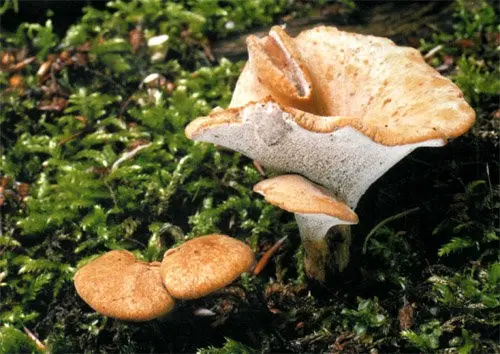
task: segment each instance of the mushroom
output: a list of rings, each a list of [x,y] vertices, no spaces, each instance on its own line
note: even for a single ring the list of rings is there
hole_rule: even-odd
[[[74,278],[75,287],[80,297],[95,310],[106,316],[129,321],[147,321],[164,315],[174,308],[174,300],[163,286],[160,274],[160,262],[149,263],[138,261],[130,251],[116,250],[107,253],[92,261],[80,269],[76,274]]]
[[[401,159],[418,147],[438,147],[446,144],[447,140],[465,133],[474,123],[475,113],[465,100],[459,88],[428,65],[416,49],[397,46],[388,39],[339,31],[335,28],[321,26],[301,33],[292,39],[279,27],[273,27],[268,36],[261,39],[251,36],[247,39],[249,59],[237,83],[229,109],[216,108],[209,116],[196,119],[186,127],[186,134],[190,139],[214,143],[240,152],[259,162],[262,167],[281,173],[297,173],[326,188],[351,208],[355,209],[361,197],[370,185]]]
[[[196,238],[166,252],[161,263],[161,277],[167,290],[174,298],[186,300],[199,298],[207,295],[229,284],[237,278],[241,273],[249,271],[254,263],[254,253],[247,245],[240,241],[225,235],[213,234]]]
[[[167,34],[165,34],[152,37],[147,40],[147,45],[151,51],[151,62],[157,62],[162,60],[165,58],[168,51],[168,43],[169,37]]]
[[[315,267],[320,264],[326,264],[329,253],[327,240],[324,236],[333,226],[354,224],[358,224],[358,216],[344,203],[333,196],[331,192],[299,175],[283,175],[260,181],[252,190],[264,196],[269,203],[295,214],[301,237],[306,253],[305,264],[307,273],[320,280],[324,280],[324,271]],[[343,266],[347,265],[347,260],[338,258],[337,263]]]
[[[130,251],[111,251],[85,265],[76,274],[74,278],[75,287],[81,298],[95,310],[103,315],[123,320],[136,321],[147,321],[164,315],[174,308],[174,298],[185,300],[203,297],[229,284],[242,273],[250,270],[254,263],[254,253],[246,244],[228,236],[214,234],[196,238],[166,252],[163,261],[149,263],[138,261]]]

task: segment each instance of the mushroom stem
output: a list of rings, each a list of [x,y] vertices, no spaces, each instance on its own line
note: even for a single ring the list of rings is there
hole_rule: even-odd
[[[339,271],[343,270],[347,264],[349,257],[350,235],[349,229],[346,225],[358,223],[358,217],[349,207],[324,188],[298,175],[283,175],[261,181],[254,186],[254,191],[264,196],[267,201],[285,210],[295,213],[300,235],[307,253],[304,260],[306,272],[309,277],[324,281],[327,268],[335,268]]]
[[[342,272],[348,264],[349,258],[349,249],[351,242],[350,226],[344,221],[322,215],[304,214],[295,214],[301,238],[304,245],[305,253],[304,263],[306,274],[310,277],[320,281],[324,281],[328,270]]]

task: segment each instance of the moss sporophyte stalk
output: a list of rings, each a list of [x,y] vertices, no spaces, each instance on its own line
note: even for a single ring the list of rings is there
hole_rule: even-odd
[[[113,1],[84,6],[78,18],[70,18],[73,8],[85,5],[75,2],[63,8],[57,1],[27,5],[23,1],[7,0],[0,5],[0,353],[42,352],[200,352],[200,353],[251,353],[251,352],[497,352],[500,269],[498,252],[498,15],[489,1],[407,2],[404,7],[389,3],[274,1]],[[361,92],[373,91],[372,112],[420,113],[408,102],[379,86],[342,80],[335,86],[341,100],[325,99],[330,90],[323,83],[335,82],[338,69],[342,78],[358,72],[356,81],[376,73],[362,70],[364,60],[382,60],[377,51],[366,53],[346,39],[391,43],[388,61],[398,59],[390,53],[409,53],[408,60],[416,65],[402,71],[400,77],[418,70],[416,66],[433,75],[424,85],[437,84],[443,90],[435,96],[411,90],[408,99],[434,104],[433,114],[421,112],[431,130],[408,129],[406,137],[457,138],[468,126],[454,134],[433,124],[450,111],[469,112],[461,99],[445,108],[453,92],[452,79],[476,114],[476,123],[468,132],[438,149],[417,148],[356,196],[350,198],[349,187],[335,189],[335,185],[307,175],[307,170],[271,169],[263,158],[192,140],[183,131],[197,117],[244,119],[246,128],[255,131],[266,146],[281,146],[288,136],[304,131],[304,137],[333,137],[350,128],[363,105]],[[248,246],[258,262],[233,282],[199,299],[175,301],[175,310],[146,322],[123,321],[98,314],[79,297],[72,281],[77,273],[110,252],[134,261],[123,267],[133,271],[122,276],[124,293],[113,299],[142,306],[154,317],[167,310],[168,301],[161,301],[157,311],[134,296],[147,288],[166,296],[159,263],[169,249],[181,249],[208,234],[226,234]],[[326,272],[321,284],[306,275],[310,255],[301,241],[299,226],[290,212],[298,212],[287,203],[294,200],[290,194],[276,194],[284,185],[272,183],[284,179],[308,178],[294,190],[314,192],[321,205],[342,204],[360,217],[348,233],[329,234],[326,251],[336,261],[328,264],[345,265],[342,272]],[[345,39],[348,61],[330,69],[297,60],[297,55],[335,55],[336,51],[297,51],[295,42],[321,21],[339,29],[335,39]],[[366,127],[370,139],[392,150],[400,143],[421,144],[426,141],[388,141],[394,121],[385,122],[377,132],[361,120],[358,127]],[[246,126],[264,109],[281,134],[265,125]],[[236,81],[249,74],[249,84],[265,70],[259,92]],[[269,92],[275,101],[249,104],[238,89],[262,101]],[[255,60],[247,62],[244,38],[250,37]],[[286,24],[286,34],[267,35],[272,26]],[[289,205],[284,211],[264,199]],[[359,177],[346,180],[345,186],[360,183]],[[410,79],[399,83],[417,84],[421,81]]]

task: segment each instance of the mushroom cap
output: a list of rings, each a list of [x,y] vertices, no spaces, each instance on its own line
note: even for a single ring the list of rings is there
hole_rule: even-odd
[[[264,180],[256,184],[253,188],[254,191],[264,196],[268,202],[290,212],[301,214],[322,214],[337,218],[348,223],[358,223],[358,216],[343,202],[335,198],[331,192],[299,175],[283,175]]]
[[[227,235],[213,234],[192,239],[177,247],[167,251],[161,264],[161,276],[167,290],[174,298],[187,300],[203,297],[231,283],[242,273],[250,270],[254,262],[254,252],[244,243]]]
[[[165,289],[162,283],[160,273],[160,262],[149,263],[138,261],[131,252],[120,250],[115,250],[107,253],[89,263],[77,271],[74,278],[75,287],[80,297],[95,310],[103,315],[123,320],[134,321],[147,321],[163,315],[170,311],[174,306],[174,300]]]
[[[351,208],[355,208],[360,198],[373,182],[381,176],[398,161],[415,149],[423,146],[432,147],[442,146],[447,142],[442,139],[429,140],[418,143],[393,146],[388,146],[377,143],[351,126],[345,126],[330,132],[315,132],[303,127],[311,121],[304,112],[282,106],[272,101],[258,103],[250,103],[243,107],[236,107],[214,112],[210,116],[196,119],[186,129],[186,135],[196,140],[206,141],[235,150],[259,162],[264,168],[268,168],[281,174],[288,173],[299,174],[331,191]],[[329,120],[314,120],[318,129],[327,129],[331,125],[344,121],[348,117],[328,117]]]
[[[320,26],[300,33],[296,38],[290,38],[281,27],[273,27],[268,36],[260,39],[252,36],[248,38],[249,59],[235,87],[230,107],[240,107],[252,102],[257,102],[271,98],[280,105],[306,112],[308,116],[304,128],[320,132],[331,131],[349,125],[379,144],[394,146],[421,142],[426,140],[453,138],[464,134],[475,122],[475,113],[463,98],[463,94],[457,86],[426,63],[419,51],[413,48],[397,46],[389,39],[340,31],[333,27]],[[328,117],[343,117],[343,119],[328,119]],[[314,122],[321,119],[322,123]],[[316,130],[319,125],[322,129]]]

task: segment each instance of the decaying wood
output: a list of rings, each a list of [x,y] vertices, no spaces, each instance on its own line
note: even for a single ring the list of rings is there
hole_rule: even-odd
[[[306,17],[294,19],[284,22],[288,34],[294,36],[304,30],[320,25],[336,26],[339,30],[389,37],[399,42],[408,38],[403,38],[427,29],[427,25],[431,23],[442,23],[450,12],[450,2],[445,1],[427,3],[422,1],[416,2],[392,2],[372,7],[361,4],[359,24],[347,24],[344,16],[332,14],[331,8],[326,7]],[[212,52],[217,59],[224,57],[234,60],[241,59],[246,59],[247,52],[245,40],[250,33],[260,37],[267,35],[271,26],[258,31],[249,32],[213,43]]]

